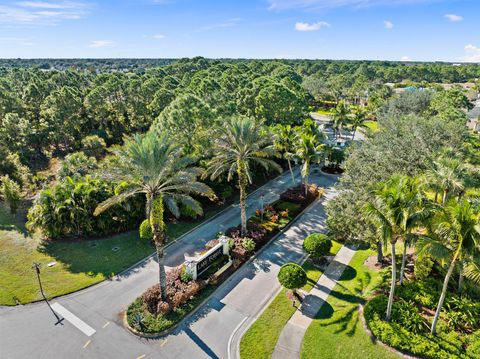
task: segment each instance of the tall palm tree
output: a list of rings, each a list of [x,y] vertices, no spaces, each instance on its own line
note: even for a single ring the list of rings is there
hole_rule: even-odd
[[[291,163],[295,156],[294,152],[294,148],[296,133],[294,129],[291,125],[286,125],[278,124],[272,128],[273,133],[274,145],[276,150],[282,153],[283,158],[287,160],[288,165],[291,175],[292,179],[292,183],[295,185],[296,182]]]
[[[396,256],[395,245],[400,240],[404,241],[404,247],[406,244],[407,238],[410,237],[421,222],[426,217],[426,213],[422,205],[422,197],[418,187],[418,181],[407,176],[393,176],[387,181],[380,184],[378,189],[374,191],[372,200],[364,206],[364,210],[367,217],[378,226],[378,232],[382,240],[385,244],[390,243],[392,260],[391,284],[386,316],[387,321],[391,319],[391,315],[396,281]],[[402,259],[402,267],[404,267],[404,256]]]
[[[271,145],[269,137],[261,130],[261,126],[253,119],[245,116],[234,116],[224,122],[224,125],[219,128],[219,137],[214,141],[213,156],[207,166],[204,176],[210,175],[212,180],[217,178],[221,175],[226,173],[229,182],[236,173],[238,180],[238,184],[240,192],[241,226],[241,234],[245,237],[247,230],[246,200],[247,192],[247,185],[252,183],[252,177],[251,168],[253,164],[257,164],[268,170],[273,169],[281,172],[282,170],[278,164],[269,158],[274,156],[276,152],[275,148]]]
[[[161,292],[161,297],[164,302],[167,298],[166,275],[164,263],[164,246],[166,242],[164,216],[164,204],[172,214],[178,217],[180,215],[179,204],[187,207],[196,213],[201,214],[202,208],[199,202],[192,198],[190,194],[198,194],[206,196],[213,196],[212,190],[206,185],[196,180],[200,172],[198,168],[189,167],[192,163],[191,159],[182,155],[182,148],[172,142],[169,136],[164,133],[158,133],[151,131],[143,135],[135,135],[132,139],[125,139],[125,145],[116,152],[120,159],[109,175],[116,179],[127,181],[131,186],[129,190],[114,196],[99,204],[93,214],[98,215],[110,207],[134,195],[141,193],[146,194],[146,213],[152,227],[153,239],[157,253],[159,269],[159,281]]]
[[[352,136],[352,140],[356,139],[355,138],[356,132],[359,127],[367,128],[366,127],[365,122],[366,122],[368,114],[364,107],[359,107],[358,109],[353,112],[353,116],[350,119],[350,124],[352,127],[353,131]]]
[[[447,272],[445,276],[441,293],[431,328],[431,333],[435,336],[437,325],[446,295],[448,285],[451,276],[458,262],[462,257],[471,256],[479,258],[480,246],[480,227],[479,222],[480,216],[480,212],[474,209],[468,201],[464,199],[458,202],[449,202],[445,207],[441,209],[433,219],[428,235],[422,238],[417,243],[417,247],[420,258],[423,254],[428,254],[441,261],[449,264]],[[470,275],[474,278],[479,279],[478,272],[473,271],[471,269],[464,272],[468,275]]]
[[[349,107],[344,100],[340,100],[342,101],[339,101],[333,112],[332,116],[332,120],[335,131],[335,137],[341,137],[342,129],[349,121],[351,116],[351,111]]]
[[[426,179],[431,188],[435,191],[435,201],[438,201],[438,192],[443,191],[442,204],[444,207],[451,193],[461,193],[464,189],[464,183],[463,179],[466,167],[459,159],[445,156],[441,156],[439,160],[433,162],[433,166],[426,174]]]
[[[320,163],[323,157],[322,151],[324,150],[324,145],[320,143],[317,136],[308,133],[304,133],[300,127],[297,131],[297,137],[295,145],[295,152],[296,156],[300,159],[302,163],[301,172],[302,177],[304,181],[305,189],[305,193],[308,193],[309,178],[311,165],[313,163]]]

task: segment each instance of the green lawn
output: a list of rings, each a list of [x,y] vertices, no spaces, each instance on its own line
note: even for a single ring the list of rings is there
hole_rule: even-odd
[[[283,328],[297,309],[292,306],[292,302],[286,297],[286,290],[282,289],[279,293],[243,336],[240,345],[240,353],[242,359],[253,359],[270,358]],[[306,291],[310,291],[323,273],[311,263],[308,259],[303,265],[303,267],[307,273],[308,280],[306,285],[302,289]],[[334,256],[342,246],[337,242],[333,241],[331,253]]]
[[[305,334],[301,355],[301,358],[346,358],[379,359],[400,358],[398,356],[382,346],[374,344],[365,331],[358,313],[358,305],[377,287],[381,284],[384,276],[380,272],[366,268],[363,264],[367,257],[376,254],[372,250],[358,250],[339,282],[330,295],[327,303],[324,304]]]
[[[23,224],[10,214],[1,204],[0,207],[0,305],[15,305],[14,296],[22,303],[26,303],[41,299],[35,274],[31,267],[33,262],[41,263],[42,277],[45,292],[49,298],[73,292],[104,280],[122,271],[154,252],[152,245],[139,239],[137,231],[130,232],[98,240],[81,240],[73,242],[63,242],[59,241],[46,244],[40,242],[38,235],[31,236],[27,235]],[[183,222],[168,225],[167,233],[172,240],[193,228],[206,218],[197,221]],[[217,209],[206,214],[207,219],[222,209]],[[46,266],[51,262],[57,262],[56,266],[50,267]]]

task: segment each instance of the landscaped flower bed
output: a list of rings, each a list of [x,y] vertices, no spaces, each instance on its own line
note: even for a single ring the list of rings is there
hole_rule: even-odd
[[[247,235],[243,238],[240,233],[240,227],[231,228],[225,232],[230,239],[230,255],[233,261],[232,265],[219,275],[215,273],[229,261],[228,256],[221,256],[214,261],[207,270],[194,280],[186,273],[184,265],[178,266],[167,273],[167,302],[163,302],[160,298],[160,289],[158,284],[150,288],[133,302],[128,308],[126,314],[129,327],[140,333],[155,334],[164,332],[178,323],[212,293],[215,289],[289,223],[322,193],[317,186],[309,186],[306,196],[304,187],[299,187],[287,190],[281,197],[282,199],[257,211],[255,215],[248,220]],[[206,250],[213,248],[219,240],[211,240],[206,245]],[[285,196],[293,200],[284,200]]]
[[[379,295],[371,300],[365,305],[364,314],[367,323],[374,336],[384,343],[399,350],[424,358],[480,358],[480,302],[456,295],[449,294],[439,323],[437,336],[430,335],[429,328],[439,296],[438,284],[434,278],[428,278],[424,280],[408,282],[402,287],[397,288],[395,301],[393,305],[392,320],[388,322],[384,320],[388,298],[383,294]]]

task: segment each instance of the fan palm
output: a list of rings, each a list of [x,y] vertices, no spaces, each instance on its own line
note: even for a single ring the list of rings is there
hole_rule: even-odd
[[[191,158],[182,156],[182,148],[172,142],[165,133],[156,133],[151,131],[144,135],[135,135],[132,139],[125,139],[125,145],[115,152],[120,159],[110,173],[113,178],[126,181],[132,185],[128,190],[99,204],[94,213],[98,215],[110,207],[134,195],[141,193],[146,194],[146,213],[152,227],[153,239],[157,253],[159,269],[159,282],[163,301],[167,300],[166,277],[164,262],[164,246],[166,242],[164,216],[164,204],[175,217],[180,216],[179,204],[185,206],[198,214],[202,214],[202,208],[198,201],[192,198],[190,194],[198,194],[206,196],[213,196],[212,190],[206,185],[198,181],[199,169],[190,166],[192,162]]]
[[[246,202],[246,195],[247,185],[252,183],[252,174],[251,169],[252,165],[257,164],[268,170],[272,169],[282,172],[281,168],[274,160],[268,159],[276,154],[276,150],[271,144],[268,136],[261,130],[261,126],[253,119],[243,116],[235,116],[225,121],[224,125],[219,130],[219,137],[215,140],[213,148],[213,157],[208,163],[204,176],[210,175],[212,180],[217,178],[223,174],[227,174],[227,180],[230,182],[236,173],[238,180],[238,185],[240,192],[241,226],[242,237],[246,235],[247,227]]]
[[[392,260],[391,284],[386,316],[387,321],[391,319],[391,315],[396,281],[396,260],[395,245],[400,240],[404,240],[404,246],[406,246],[409,238],[413,236],[415,230],[428,215],[422,204],[422,197],[418,187],[418,181],[406,176],[394,176],[387,181],[380,184],[378,189],[373,192],[373,200],[365,205],[364,210],[367,217],[378,226],[377,230],[384,244],[390,243]],[[405,249],[402,261],[402,266],[404,269],[405,264]]]
[[[417,246],[419,257],[428,254],[443,263],[449,263],[448,269],[444,279],[442,290],[432,324],[431,329],[431,333],[435,336],[437,325],[446,294],[450,278],[458,262],[464,258],[470,257],[479,258],[480,244],[480,227],[479,223],[480,213],[472,208],[471,204],[466,200],[462,200],[458,202],[450,202],[436,214],[429,229],[429,234],[418,241]],[[471,262],[471,265],[466,267],[464,273],[477,282],[480,278],[478,271],[478,267],[475,262]]]
[[[278,124],[273,127],[274,143],[275,149],[283,154],[283,158],[287,160],[288,165],[291,175],[292,179],[292,183],[295,185],[296,182],[291,163],[295,156],[293,151],[295,142],[296,134],[294,128],[290,125],[286,125]]]

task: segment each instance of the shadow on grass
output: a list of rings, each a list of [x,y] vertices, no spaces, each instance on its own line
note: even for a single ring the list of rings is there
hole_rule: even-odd
[[[109,278],[126,269],[154,252],[154,248],[149,242],[145,241],[139,240],[137,234],[133,232],[123,234],[114,236],[110,238],[98,240],[83,240],[68,242],[44,242],[38,248],[39,251],[52,257],[58,262],[62,263],[70,273],[85,273],[86,275],[94,277],[100,274],[105,278]],[[125,275],[129,275],[141,269],[147,263],[145,262],[134,270],[128,271]]]

